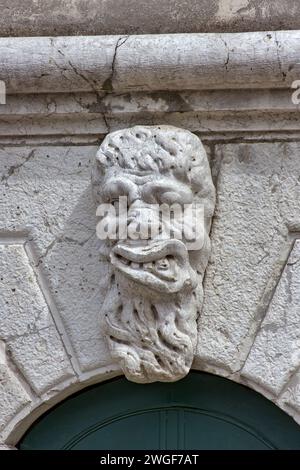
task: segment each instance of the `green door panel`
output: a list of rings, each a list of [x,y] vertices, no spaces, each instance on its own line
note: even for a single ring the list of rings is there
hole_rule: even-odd
[[[269,401],[252,390],[223,378],[200,372],[191,372],[185,379],[174,383],[158,383],[143,385],[132,383],[123,378],[118,378],[87,389],[67,399],[39,419],[29,430],[20,442],[19,449],[76,449],[105,450],[157,449],[161,450],[194,449],[300,449],[300,427],[287,415]]]

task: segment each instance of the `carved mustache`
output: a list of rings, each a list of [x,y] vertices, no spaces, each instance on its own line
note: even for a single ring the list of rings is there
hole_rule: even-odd
[[[124,243],[120,243],[114,247],[110,255],[111,262],[119,271],[123,272],[126,276],[135,281],[155,290],[166,293],[173,293],[178,292],[185,288],[194,288],[196,284],[196,274],[190,266],[188,252],[184,243],[179,240],[172,239],[170,240],[160,240],[145,246],[131,245]]]

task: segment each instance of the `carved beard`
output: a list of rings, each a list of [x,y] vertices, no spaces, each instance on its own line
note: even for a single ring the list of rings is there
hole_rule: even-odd
[[[129,380],[142,383],[158,381],[175,381],[185,376],[191,368],[195,350],[197,337],[197,306],[202,300],[202,279],[196,280],[189,264],[188,253],[183,243],[172,240],[166,243],[153,244],[149,252],[149,247],[135,249],[118,246],[111,255],[111,262],[117,268],[111,278],[111,284],[103,305],[102,314],[102,328],[105,333],[111,355],[114,360],[119,363],[125,375]],[[173,266],[169,266],[169,277],[172,281],[167,281],[168,277],[166,271],[163,277],[163,283],[153,268],[149,278],[149,259],[154,259],[167,252],[175,254],[173,261]],[[120,255],[116,259],[116,252],[128,255],[120,261]],[[136,263],[144,259],[145,263]],[[147,250],[147,255],[141,252]]]

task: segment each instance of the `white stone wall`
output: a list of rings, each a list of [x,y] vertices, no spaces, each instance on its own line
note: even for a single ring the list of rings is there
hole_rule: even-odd
[[[138,69],[130,76],[131,66],[144,51],[133,46],[132,63],[123,74],[121,64],[115,79],[120,89],[117,95],[109,93],[90,80],[86,90],[76,89],[76,72],[59,73],[50,60],[49,70],[64,83],[63,94],[43,88],[40,74],[36,84],[31,76],[28,80],[32,95],[15,93],[13,83],[5,106],[0,106],[0,317],[0,443],[13,447],[22,434],[37,417],[66,396],[89,385],[120,374],[118,367],[112,363],[99,327],[99,312],[106,288],[107,277],[95,232],[96,218],[90,183],[91,168],[100,143],[107,132],[137,124],[171,124],[196,132],[205,144],[217,190],[217,204],[211,232],[212,252],[205,279],[204,304],[198,324],[199,336],[194,368],[225,376],[259,391],[300,422],[300,196],[300,143],[299,106],[292,104],[290,82],[283,84],[281,72],[291,67],[298,56],[297,46],[290,32],[287,37],[281,36],[284,47],[277,49],[274,45],[266,52],[269,63],[274,65],[274,75],[265,76],[262,69],[263,57],[252,56],[253,74],[240,54],[234,55],[235,39],[224,36],[232,44],[234,61],[232,70],[222,37],[216,50],[220,57],[206,55],[205,60],[210,63],[209,72],[199,77],[198,55],[191,56],[186,77],[186,63],[180,65],[179,92],[174,83],[174,57],[171,61],[169,84],[161,93],[154,71],[147,80],[148,90],[143,92]],[[265,35],[255,39],[246,34],[238,36],[246,52],[253,54],[253,43],[271,40]],[[113,54],[108,44],[105,54],[105,81],[115,71]],[[210,75],[214,77],[210,91],[202,90]],[[32,59],[37,70],[39,57],[46,62],[47,48],[45,53]],[[247,90],[241,90],[242,77],[250,77]],[[157,59],[162,71],[164,60],[170,64],[162,52]],[[164,39],[157,36],[155,45],[161,53],[160,44]],[[122,81],[134,91],[122,91]],[[192,76],[194,91],[187,91],[190,80]],[[64,45],[65,54],[75,49]],[[109,38],[115,48],[117,38]],[[90,62],[90,78],[95,71]],[[21,68],[19,76],[25,78]]]

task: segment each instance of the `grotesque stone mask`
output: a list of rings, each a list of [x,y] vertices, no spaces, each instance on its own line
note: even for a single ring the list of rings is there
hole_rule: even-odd
[[[205,151],[198,137],[188,131],[170,126],[139,126],[111,133],[105,138],[96,156],[96,165],[93,172],[93,189],[97,204],[113,204],[118,207],[120,196],[127,198],[126,226],[132,237],[105,240],[107,259],[111,266],[110,285],[101,310],[101,329],[106,338],[112,359],[119,364],[127,378],[135,382],[174,381],[184,377],[191,369],[197,338],[197,318],[201,308],[203,295],[202,282],[210,251],[209,231],[215,203],[215,192]],[[165,221],[159,218],[158,229],[155,233],[148,231],[149,236],[143,239],[138,236],[144,228],[148,229],[149,223],[157,214],[158,204],[183,206],[197,204],[204,209],[203,216],[198,225],[202,234],[201,246],[191,249],[186,236],[180,237],[176,235],[182,225],[182,214],[173,216],[168,222],[170,237],[165,238]],[[116,227],[120,222],[121,216],[116,212]]]

